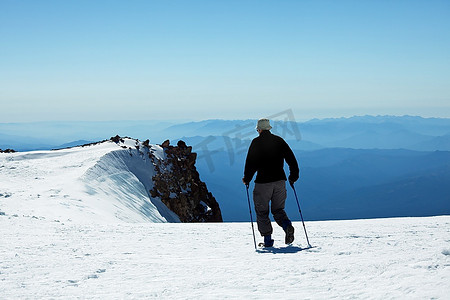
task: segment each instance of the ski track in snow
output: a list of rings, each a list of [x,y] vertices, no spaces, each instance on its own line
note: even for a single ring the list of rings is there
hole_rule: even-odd
[[[275,248],[254,250],[250,223],[194,224],[152,223],[82,224],[68,221],[64,222],[4,214],[0,216],[0,287],[2,299],[80,298],[97,299],[264,299],[278,297],[285,299],[353,299],[448,299],[450,292],[450,217],[408,218],[342,221],[306,222],[307,229],[313,249],[304,249],[306,245],[302,224],[295,222],[296,240],[292,246],[283,245],[283,231],[274,224]]]

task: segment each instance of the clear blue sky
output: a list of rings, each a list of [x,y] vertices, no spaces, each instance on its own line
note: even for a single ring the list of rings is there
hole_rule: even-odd
[[[0,0],[0,122],[60,120],[169,119],[207,119],[211,118],[246,119],[275,114],[286,109],[292,109],[298,119],[374,114],[413,115],[450,117],[450,1],[360,1],[186,1],[24,1]]]

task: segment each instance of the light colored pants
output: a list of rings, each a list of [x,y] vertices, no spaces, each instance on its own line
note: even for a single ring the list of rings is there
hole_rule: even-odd
[[[253,192],[253,197],[257,219],[257,223],[258,229],[262,236],[271,235],[273,230],[269,216],[269,203],[270,205],[270,209],[274,218],[278,225],[282,226],[284,220],[289,220],[284,209],[285,207],[285,201],[287,197],[287,193],[284,179],[276,182],[264,183],[256,183]]]

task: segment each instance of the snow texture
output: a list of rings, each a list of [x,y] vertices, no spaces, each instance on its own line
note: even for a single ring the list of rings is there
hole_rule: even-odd
[[[294,223],[297,240],[290,246],[283,245],[283,234],[278,227],[274,233],[276,247],[254,251],[250,223],[194,224],[166,223],[141,223],[91,224],[43,220],[38,218],[6,215],[0,217],[0,287],[2,299],[80,298],[103,299],[264,299],[276,297],[287,299],[352,299],[447,299],[450,294],[450,217],[405,218],[343,221],[319,221],[306,223],[313,249],[306,249],[301,223]]]
[[[164,159],[164,153],[159,146],[143,147],[134,140],[126,139],[122,145],[110,142],[64,150],[6,154],[0,156],[0,299],[265,299],[277,297],[285,299],[405,299],[450,299],[450,216],[437,217],[307,222],[306,226],[313,249],[306,246],[302,224],[295,221],[296,239],[290,247],[283,244],[285,234],[274,224],[275,247],[255,251],[250,223],[181,224],[173,222],[178,220],[158,199],[152,199],[148,194],[154,169],[147,152],[154,153],[156,159]]]

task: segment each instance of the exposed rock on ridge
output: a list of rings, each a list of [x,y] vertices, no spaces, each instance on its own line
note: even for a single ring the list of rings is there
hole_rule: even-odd
[[[15,153],[16,151],[12,149],[6,149],[4,150],[0,149],[0,153]]]
[[[182,222],[223,222],[219,205],[213,196],[208,190],[205,183],[201,181],[195,165],[197,154],[192,152],[192,147],[186,145],[184,141],[179,141],[176,146],[171,146],[167,139],[161,146],[164,150],[166,156],[164,160],[158,160],[154,159],[155,167],[157,174],[153,177],[154,187],[150,192],[152,197],[159,197],[164,204],[171,210],[177,214]]]
[[[156,198],[161,200],[164,205],[178,216],[181,222],[223,222],[220,208],[218,203],[213,196],[208,190],[205,183],[201,181],[195,165],[197,154],[192,152],[192,147],[186,145],[184,141],[179,141],[176,146],[171,146],[169,140],[164,141],[161,145],[156,146],[151,145],[149,140],[142,142],[133,139],[136,143],[131,146],[124,143],[126,138],[117,135],[109,139],[122,148],[129,149],[131,155],[133,155],[133,151],[138,151],[139,155],[148,155],[152,162],[156,174],[152,177],[153,187],[149,192],[151,198]],[[161,152],[159,155],[154,151]]]

